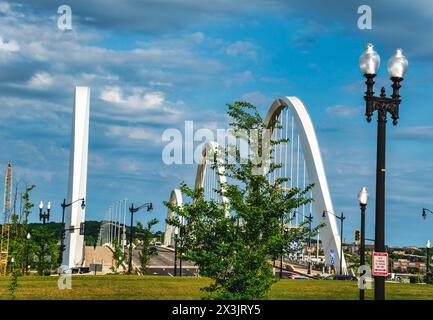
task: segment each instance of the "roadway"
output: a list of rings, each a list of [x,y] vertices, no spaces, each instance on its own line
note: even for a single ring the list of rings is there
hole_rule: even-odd
[[[165,247],[161,246],[157,246],[158,254],[152,257],[147,270],[146,274],[151,275],[155,275],[174,276],[174,251],[170,248]],[[182,276],[197,276],[197,268],[192,262],[182,260]],[[133,259],[133,263],[136,267],[140,264],[139,259],[139,255],[141,248],[137,247],[134,251]],[[180,272],[180,261],[178,257],[177,264],[177,276]]]

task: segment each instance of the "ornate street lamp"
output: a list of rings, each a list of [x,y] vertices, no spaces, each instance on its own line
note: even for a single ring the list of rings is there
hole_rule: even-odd
[[[39,205],[39,209],[40,213],[39,215],[40,221],[42,221],[44,225],[47,222],[45,221],[49,221],[50,215],[51,206],[51,202],[48,202],[47,205],[47,211],[45,212],[43,212],[44,205],[43,201],[40,201]]]
[[[359,62],[360,67],[366,79],[367,90],[364,97],[366,104],[366,117],[368,122],[371,122],[373,113],[378,112],[377,158],[376,187],[375,248],[375,252],[385,252],[385,161],[386,129],[387,115],[389,112],[395,126],[399,118],[399,106],[401,101],[399,93],[399,90],[408,66],[408,62],[401,49],[397,49],[395,54],[389,59],[388,66],[388,72],[391,78],[393,91],[391,97],[386,97],[385,88],[382,87],[380,96],[374,96],[374,79],[379,68],[380,64],[380,57],[374,50],[372,44],[368,44],[366,50],[361,56]],[[375,300],[385,300],[385,278],[382,276],[375,276]]]

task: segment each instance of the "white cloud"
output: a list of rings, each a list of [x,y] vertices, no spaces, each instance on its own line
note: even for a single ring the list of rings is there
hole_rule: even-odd
[[[353,117],[357,115],[361,112],[361,107],[352,107],[344,105],[335,105],[337,106],[327,107],[326,109],[326,113],[331,116],[333,116],[345,118],[349,118]]]
[[[232,75],[231,75],[224,80],[224,83],[226,87],[229,87],[235,84],[241,85],[253,79],[253,74],[251,71],[247,70],[243,72],[238,72]]]
[[[112,126],[108,126],[106,130],[106,135],[110,137],[115,137],[126,138],[134,140],[142,140],[150,142],[155,143],[161,142],[161,133],[157,131],[148,128],[129,126],[122,126],[114,125]]]
[[[45,72],[39,72],[41,73],[36,73],[29,81],[29,86],[33,88],[41,88],[50,87],[53,83],[53,79],[51,75]]]
[[[20,47],[18,43],[14,40],[12,40],[8,41],[0,37],[0,52],[14,53],[20,51]],[[1,8],[0,10],[1,12]]]
[[[140,88],[134,88],[132,94],[125,97],[123,91],[120,87],[116,86],[108,86],[103,89],[100,94],[100,99],[109,102],[121,105],[122,107],[141,110],[145,110],[164,107],[165,101],[165,97],[164,93],[160,91],[156,91],[144,92],[144,89]]]
[[[265,95],[259,91],[252,91],[254,92],[249,92],[242,95],[241,99],[251,103],[255,105],[257,107],[269,107],[273,100],[273,98]]]
[[[391,133],[392,136],[400,139],[419,140],[432,141],[433,139],[433,126],[414,126],[412,127],[400,127],[396,129],[396,131]]]
[[[257,51],[256,53],[257,48],[254,44],[248,41],[236,41],[236,42],[229,44],[226,48],[226,54],[230,56],[244,56],[248,57],[253,60],[257,60]]]

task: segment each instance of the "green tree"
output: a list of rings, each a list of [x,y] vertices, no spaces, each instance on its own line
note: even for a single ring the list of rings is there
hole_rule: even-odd
[[[33,253],[32,265],[35,266],[37,271],[39,275],[49,275],[53,269],[57,268],[58,254],[57,239],[54,232],[45,225],[41,225],[32,229],[32,234],[31,238],[32,248],[31,250]]]
[[[266,147],[270,145],[262,138],[269,134],[262,119],[254,106],[246,102],[237,102],[228,106],[228,112],[232,133],[236,138],[248,142],[250,146],[257,146],[259,152],[248,158],[242,158],[239,148],[235,145],[229,145],[226,150],[218,150],[211,159],[213,169],[219,169],[223,165],[228,183],[219,190],[214,190],[221,196],[227,196],[229,207],[222,202],[205,199],[203,189],[194,190],[183,183],[180,188],[183,194],[192,201],[179,206],[168,202],[164,202],[177,216],[166,221],[170,224],[181,229],[182,245],[178,250],[185,258],[194,262],[199,266],[200,274],[215,280],[210,286],[202,289],[208,293],[208,298],[231,299],[264,299],[275,280],[272,270],[271,260],[290,251],[288,244],[292,242],[305,243],[308,236],[315,236],[317,228],[311,230],[304,225],[299,228],[288,228],[288,223],[292,218],[292,214],[298,207],[311,201],[306,196],[312,187],[311,185],[304,190],[282,188],[283,183],[289,180],[285,177],[278,177],[273,173],[283,165],[276,163],[272,163],[266,159]],[[236,160],[223,164],[218,160],[222,156]],[[287,139],[271,140],[271,146],[286,142]],[[184,217],[188,223],[182,226],[177,217]],[[270,169],[258,175],[266,166]],[[274,127],[279,127],[275,122]]]
[[[115,241],[114,244],[113,254],[114,266],[110,267],[110,269],[113,274],[118,274],[120,269],[124,264],[125,263],[128,256],[127,252],[122,248],[118,242],[119,241]]]
[[[25,190],[22,196],[23,205],[21,214],[22,218],[22,222],[20,223],[19,214],[15,213],[11,215],[10,220],[9,262],[8,264],[10,273],[20,275],[24,274],[26,259],[25,259],[28,247],[28,241],[26,237],[29,230],[28,225],[28,218],[34,205],[30,199],[30,195],[31,191],[35,188],[35,184],[30,186],[26,185]],[[13,257],[14,263],[10,263]]]
[[[137,233],[140,234],[141,243],[142,247],[139,254],[140,267],[140,271],[143,275],[146,273],[148,264],[149,264],[150,260],[153,256],[157,255],[157,251],[155,247],[151,246],[153,241],[152,227],[158,223],[158,220],[155,218],[147,223],[145,228],[141,222],[137,222]]]

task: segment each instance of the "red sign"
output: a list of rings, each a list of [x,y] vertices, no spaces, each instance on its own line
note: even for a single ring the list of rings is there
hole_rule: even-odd
[[[307,247],[307,252],[310,253],[314,253],[315,251],[315,247]]]
[[[316,248],[312,247],[307,247],[307,252],[310,253],[314,253],[316,250]]]
[[[383,252],[373,252],[373,266],[372,275],[375,276],[384,276],[384,277],[388,276],[388,254]]]

